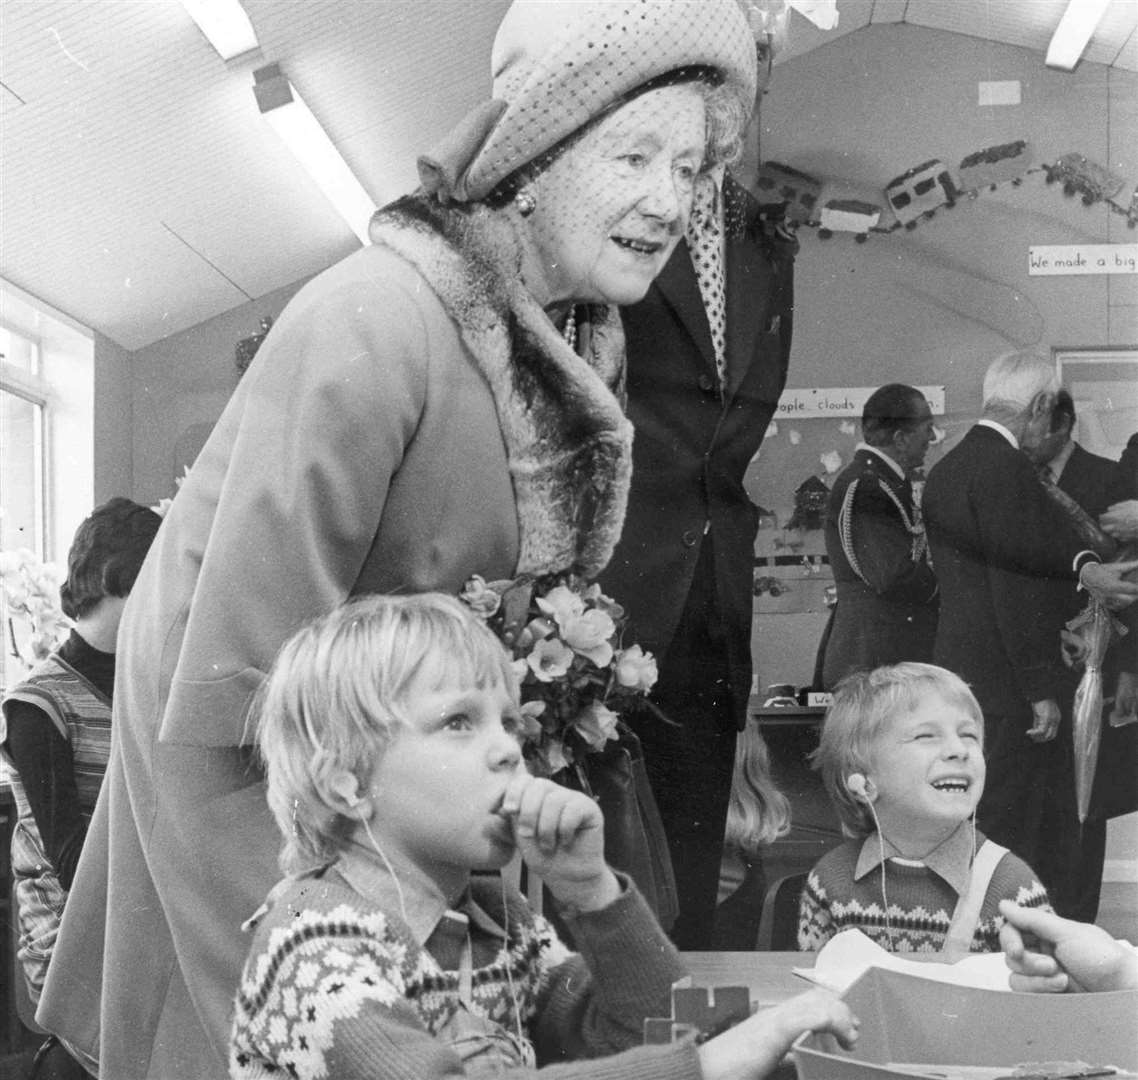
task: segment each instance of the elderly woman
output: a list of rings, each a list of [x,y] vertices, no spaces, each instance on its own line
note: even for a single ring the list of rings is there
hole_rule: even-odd
[[[629,479],[631,430],[619,403],[624,350],[616,305],[639,300],[683,234],[694,182],[738,140],[755,92],[755,47],[735,0],[615,0],[605,3],[516,3],[505,16],[493,52],[494,100],[475,110],[421,166],[422,189],[376,214],[371,245],[324,272],[297,294],[268,336],[176,497],[123,618],[115,702],[117,742],[65,917],[38,1019],[98,1057],[104,1077],[224,1077],[231,1001],[247,946],[240,929],[276,878],[277,839],[248,743],[244,712],[281,643],[296,627],[359,593],[434,589],[455,592],[475,572],[488,579],[571,570],[593,576],[608,560],[621,528]]]

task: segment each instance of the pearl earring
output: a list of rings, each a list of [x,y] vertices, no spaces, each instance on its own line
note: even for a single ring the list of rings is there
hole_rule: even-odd
[[[514,202],[519,212],[524,216],[529,216],[534,212],[537,206],[537,199],[532,189],[527,185],[522,187],[515,193]]]

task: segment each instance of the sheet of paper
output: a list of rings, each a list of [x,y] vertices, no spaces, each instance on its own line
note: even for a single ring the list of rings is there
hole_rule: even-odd
[[[925,960],[916,960],[886,951],[859,930],[849,929],[836,934],[817,954],[814,968],[794,968],[795,973],[834,992],[842,993],[870,967],[879,967],[907,973],[918,977],[970,987],[1009,991],[1008,970],[1002,953],[973,954],[952,964],[939,963],[931,956]]]

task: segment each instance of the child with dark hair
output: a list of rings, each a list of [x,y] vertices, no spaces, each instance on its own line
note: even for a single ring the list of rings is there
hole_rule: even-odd
[[[7,764],[18,815],[10,845],[19,923],[19,957],[32,1001],[39,999],[64,906],[106,768],[110,746],[116,636],[124,605],[162,519],[154,510],[118,496],[97,507],[79,526],[68,555],[68,576],[60,590],[63,611],[75,624],[67,640],[5,694],[0,719],[0,755]]]

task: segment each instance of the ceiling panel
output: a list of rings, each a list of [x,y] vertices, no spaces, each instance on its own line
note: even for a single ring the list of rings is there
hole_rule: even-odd
[[[132,350],[319,271],[359,243],[287,153],[256,109],[252,88],[254,69],[278,60],[379,204],[415,185],[415,159],[488,92],[490,43],[509,0],[244,0],[262,48],[227,63],[216,55],[176,0],[1,0],[0,25],[0,275]],[[794,12],[780,64],[878,22],[906,22],[989,39],[1043,53],[1065,0],[839,0],[840,24],[823,32]],[[1086,55],[1096,62],[1138,71],[1138,2],[1114,0]]]

